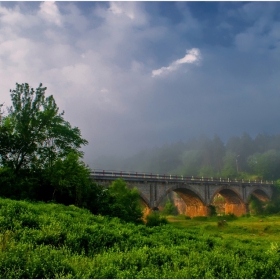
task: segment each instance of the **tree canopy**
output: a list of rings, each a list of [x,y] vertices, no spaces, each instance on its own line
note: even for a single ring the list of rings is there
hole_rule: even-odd
[[[23,168],[44,168],[52,166],[58,158],[65,158],[71,151],[82,157],[82,152],[78,149],[89,142],[82,138],[80,130],[76,127],[72,128],[69,122],[65,121],[63,117],[64,112],[59,113],[59,109],[52,95],[45,97],[46,88],[41,84],[35,90],[26,83],[22,84],[17,83],[15,89],[10,91],[11,93],[12,106],[8,110],[8,114],[3,116],[0,127],[0,162],[2,166],[7,166],[12,168],[17,172]]]

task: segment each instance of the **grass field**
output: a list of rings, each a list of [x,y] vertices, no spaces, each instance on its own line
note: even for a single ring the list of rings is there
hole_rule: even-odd
[[[224,238],[233,238],[241,240],[252,239],[258,240],[262,240],[269,245],[272,242],[280,242],[280,215],[268,216],[248,216],[240,217],[236,218],[231,216],[209,217],[199,217],[192,219],[188,219],[183,215],[176,216],[167,216],[168,220],[175,228],[184,229],[202,229],[210,235],[220,236]],[[222,226],[218,226],[218,221],[226,219],[226,223]]]
[[[175,278],[189,278],[256,279],[280,278],[280,251],[279,224],[280,216],[260,217],[242,217],[237,219],[233,216],[215,217],[210,218],[202,217],[187,219],[183,216],[168,216],[169,224],[161,226],[150,227],[123,222],[119,219],[93,215],[87,210],[72,206],[66,206],[57,204],[35,203],[0,198],[0,278],[28,279],[33,278],[101,278],[105,279],[118,278],[150,279]],[[228,220],[221,224],[220,220]]]

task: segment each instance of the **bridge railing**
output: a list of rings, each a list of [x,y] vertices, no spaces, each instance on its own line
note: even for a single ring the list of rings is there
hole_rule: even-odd
[[[165,174],[157,174],[137,172],[121,171],[111,171],[105,170],[93,169],[90,174],[93,179],[115,179],[119,178],[128,179],[135,179],[133,180],[142,179],[164,181],[203,181],[214,182],[245,183],[268,184],[270,185],[273,184],[273,181],[261,180],[260,181],[254,180],[247,180],[241,179],[241,180],[226,178],[203,177],[185,176],[181,175]]]

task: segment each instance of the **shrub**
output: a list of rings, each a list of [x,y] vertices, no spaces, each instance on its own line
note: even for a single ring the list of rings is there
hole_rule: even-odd
[[[140,202],[140,196],[139,191],[135,188],[129,189],[126,184],[122,179],[117,179],[111,184],[106,192],[105,196],[103,200],[103,204],[101,208],[99,213],[113,217],[117,217],[127,222],[143,223],[142,218],[143,215]]]
[[[264,211],[264,203],[258,199],[256,197],[252,195],[250,198],[250,200],[249,207],[252,214],[254,214],[258,215],[263,213]]]
[[[168,222],[168,220],[164,217],[160,216],[158,213],[154,212],[153,212],[148,215],[147,215],[146,219],[147,221],[146,226],[150,227],[164,225],[162,224],[167,224]]]
[[[166,203],[164,208],[162,212],[165,215],[176,215],[178,214],[178,210],[176,206],[175,207],[169,199]]]
[[[216,216],[217,214],[216,208],[215,205],[209,205],[210,215],[211,216]]]
[[[217,222],[218,227],[223,227],[228,225],[226,220],[221,220]]]

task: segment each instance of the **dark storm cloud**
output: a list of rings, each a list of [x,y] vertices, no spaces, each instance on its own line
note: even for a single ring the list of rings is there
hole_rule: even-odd
[[[86,2],[17,2],[5,3],[0,4],[0,52],[1,100],[9,104],[9,90],[17,82],[28,82],[35,87],[42,81],[48,88],[47,94],[53,94],[60,108],[66,111],[65,117],[72,124],[81,128],[83,135],[90,143],[85,149],[85,160],[94,165],[94,159],[100,155],[111,154],[129,155],[145,148],[186,139],[204,134],[211,136],[218,133],[224,140],[231,136],[241,134],[244,130],[254,136],[260,132],[279,133],[278,124],[280,120],[279,108],[280,36],[280,4],[276,2]],[[185,57],[192,50],[198,50],[192,57]]]

